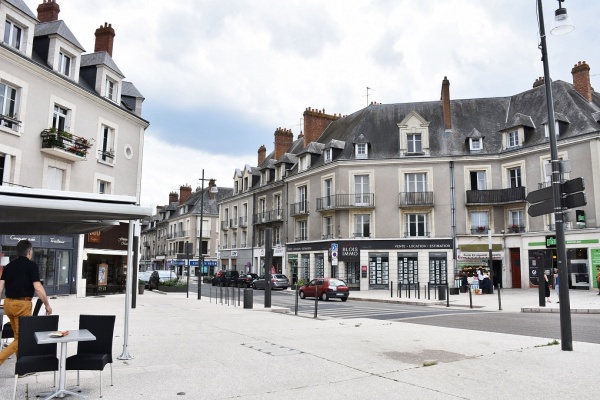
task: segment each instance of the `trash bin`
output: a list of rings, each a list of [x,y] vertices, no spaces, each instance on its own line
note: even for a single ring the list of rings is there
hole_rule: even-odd
[[[249,288],[245,288],[244,291],[244,309],[253,309],[253,289]]]
[[[141,295],[144,293],[145,285],[145,283],[144,282],[140,282],[138,285],[138,294]]]
[[[438,286],[438,300],[446,300],[446,287],[444,286]]]

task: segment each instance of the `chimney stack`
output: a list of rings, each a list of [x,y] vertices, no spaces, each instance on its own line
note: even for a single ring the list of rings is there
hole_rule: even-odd
[[[442,83],[441,96],[442,107],[443,115],[445,130],[448,131],[452,129],[451,119],[450,96],[449,89],[450,83],[446,76],[445,76]]]
[[[575,89],[585,98],[590,102],[592,101],[592,90],[589,73],[590,69],[589,65],[584,61],[579,61],[573,68],[571,72],[573,77],[573,84]]]
[[[534,88],[541,86],[545,84],[545,80],[544,77],[540,77],[536,79],[533,85],[533,89]]]
[[[326,114],[324,109],[320,110],[312,109],[309,107],[303,112],[304,122],[304,128],[303,135],[305,148],[310,142],[316,142],[321,135],[330,123],[340,118],[340,116]]]
[[[214,194],[211,189],[216,186],[215,180],[210,178],[208,186],[209,196],[210,199],[213,200],[215,196],[215,192]]]
[[[264,144],[258,149],[258,162],[257,166],[259,166],[262,164],[266,157],[266,148]]]
[[[191,186],[187,185],[184,185],[180,186],[180,193],[179,197],[180,201],[180,204],[184,204],[188,199],[191,196],[192,190]]]
[[[43,0],[43,3],[39,4],[37,9],[38,15],[38,20],[43,23],[46,22],[57,21],[60,10],[59,6],[55,0]]]
[[[115,32],[111,25],[105,22],[104,26],[101,25],[95,32],[95,38],[96,36],[94,52],[98,52],[105,51],[112,57],[114,37],[115,37]]]
[[[275,146],[274,153],[274,159],[277,160],[290,148],[294,140],[292,130],[279,127],[276,130],[274,134],[274,142]]]
[[[169,204],[170,204],[174,202],[178,202],[178,199],[179,197],[177,192],[170,192],[169,195]]]

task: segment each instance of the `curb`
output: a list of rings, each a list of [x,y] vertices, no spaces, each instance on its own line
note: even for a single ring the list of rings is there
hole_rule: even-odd
[[[521,313],[555,313],[560,314],[560,308],[534,308],[530,307],[528,308],[521,308]],[[600,314],[600,309],[571,309],[570,312],[576,314]]]

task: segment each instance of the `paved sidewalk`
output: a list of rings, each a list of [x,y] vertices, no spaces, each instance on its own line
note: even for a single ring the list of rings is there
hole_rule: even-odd
[[[77,328],[79,314],[117,314],[114,347],[114,386],[110,386],[110,368],[104,370],[104,399],[282,399],[290,400],[323,397],[330,399],[365,398],[392,399],[402,398],[445,399],[524,398],[563,399],[567,398],[596,399],[597,395],[594,385],[577,384],[595,374],[600,356],[600,345],[575,342],[573,352],[561,351],[560,345],[548,345],[555,339],[520,336],[366,319],[316,319],[272,312],[259,307],[252,310],[216,304],[205,297],[197,301],[195,294],[176,293],[162,294],[147,291],[137,298],[137,308],[131,310],[127,351],[134,359],[120,361],[115,357],[124,353],[124,295],[81,298],[70,296],[51,300],[53,309],[60,317],[59,329],[64,330]],[[27,388],[30,397],[51,387],[52,373],[41,373],[19,380],[17,399],[23,399]],[[0,399],[9,399],[12,392],[14,363],[12,358],[0,367]],[[91,399],[99,397],[99,374],[85,370],[82,374],[82,393]],[[532,291],[516,294],[506,293],[507,305],[523,296],[531,304]],[[483,304],[495,296],[477,296],[476,304]],[[67,386],[75,384],[75,372],[68,372]],[[454,306],[464,302],[465,295],[458,295]],[[70,343],[67,353],[74,354],[76,346]],[[370,292],[371,299],[379,294]]]

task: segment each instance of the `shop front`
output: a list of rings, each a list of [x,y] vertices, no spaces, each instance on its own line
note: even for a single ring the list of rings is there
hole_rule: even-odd
[[[272,248],[273,252],[272,260],[270,269],[272,273],[283,274],[287,275],[289,271],[284,267],[283,261],[285,258],[285,248],[278,245]],[[264,275],[265,252],[265,248],[260,248],[257,252],[254,263],[257,267],[256,268],[257,271],[251,271],[256,273],[260,276]],[[291,280],[291,276],[287,277]]]
[[[252,269],[252,249],[241,249],[239,250],[221,250],[219,253],[219,263],[220,269],[225,270],[234,270],[242,272],[255,272]]]
[[[29,240],[33,245],[33,261],[37,263],[39,268],[40,278],[48,295],[66,295],[75,293],[76,289],[75,282],[76,273],[75,262],[77,258],[75,249],[78,241],[78,236],[34,235],[0,235],[1,241],[2,255],[11,261],[17,258],[16,246],[19,241],[23,239]]]
[[[126,288],[127,262],[128,228],[128,223],[123,223],[105,231],[97,231],[85,235],[82,271],[82,279],[85,280],[85,288],[86,296],[91,296],[124,293]]]

